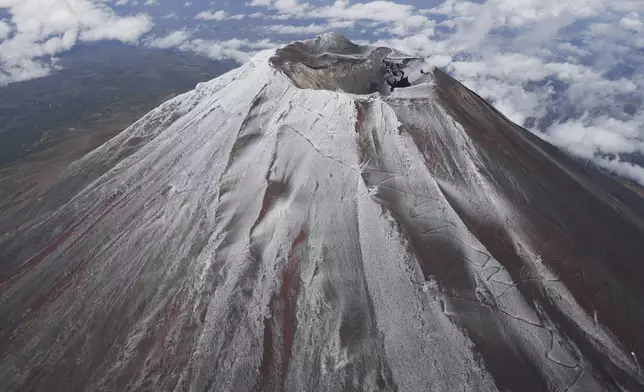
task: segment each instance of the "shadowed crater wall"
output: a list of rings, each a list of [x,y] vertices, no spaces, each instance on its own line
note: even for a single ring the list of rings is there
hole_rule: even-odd
[[[386,90],[385,76],[387,72],[384,59],[395,51],[389,48],[379,48],[357,45],[341,36],[333,34],[329,34],[303,42],[295,42],[277,50],[275,55],[270,60],[272,66],[286,74],[298,88],[339,91],[355,94],[369,94]]]

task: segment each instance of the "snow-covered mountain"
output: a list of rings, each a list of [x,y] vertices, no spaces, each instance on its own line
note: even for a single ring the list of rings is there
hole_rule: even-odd
[[[163,104],[110,141],[69,167],[38,202],[22,209],[1,211],[0,230],[0,383],[6,391],[612,391],[644,391],[644,204],[642,198],[606,175],[585,167],[511,122],[475,94],[445,74],[392,49],[357,46],[342,37],[330,34],[256,55],[249,63]],[[386,82],[402,68],[412,87],[391,89]]]

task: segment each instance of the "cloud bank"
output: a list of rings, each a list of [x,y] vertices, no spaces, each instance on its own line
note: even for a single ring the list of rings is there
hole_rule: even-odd
[[[126,16],[119,16],[110,8],[102,3],[85,0],[51,0],[47,1],[31,0],[0,0],[0,9],[5,9],[11,17],[0,22],[0,85],[39,77],[49,74],[56,66],[55,56],[69,50],[81,42],[92,42],[102,40],[115,40],[127,43],[136,43],[142,35],[150,30],[154,24],[147,15],[141,14]]]
[[[173,48],[182,51],[187,51],[208,57],[214,60],[224,60],[231,59],[241,63],[247,62],[257,51],[278,47],[282,44],[265,39],[258,41],[252,41],[245,39],[213,40],[194,38],[194,32],[185,30],[174,31],[163,37],[153,37],[145,40],[145,44],[150,47],[165,49]]]

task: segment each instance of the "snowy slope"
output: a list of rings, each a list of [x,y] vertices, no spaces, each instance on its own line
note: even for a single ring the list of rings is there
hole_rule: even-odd
[[[113,139],[71,166],[59,181],[56,193],[73,196],[49,213],[30,215],[0,234],[0,380],[7,390],[296,391],[559,391],[644,390],[644,341],[643,212],[642,201],[611,179],[581,166],[505,119],[474,94],[438,70],[423,76],[423,63],[390,49],[362,47],[331,34],[273,51],[262,52],[245,65],[164,104]],[[414,86],[391,93],[383,80],[386,60],[403,64]]]

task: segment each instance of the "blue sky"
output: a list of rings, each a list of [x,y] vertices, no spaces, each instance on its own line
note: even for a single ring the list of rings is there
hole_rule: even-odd
[[[328,31],[340,32],[359,42],[393,46],[411,54],[425,56],[428,62],[444,68],[463,83],[494,103],[508,117],[571,153],[616,173],[644,184],[644,168],[631,163],[633,157],[644,153],[644,0],[490,0],[486,1],[436,0],[427,1],[279,0],[216,1],[122,0],[0,0],[0,85],[41,77],[58,70],[57,59],[80,43],[114,40],[137,46],[192,52],[215,59],[233,59],[242,63],[258,51]]]

